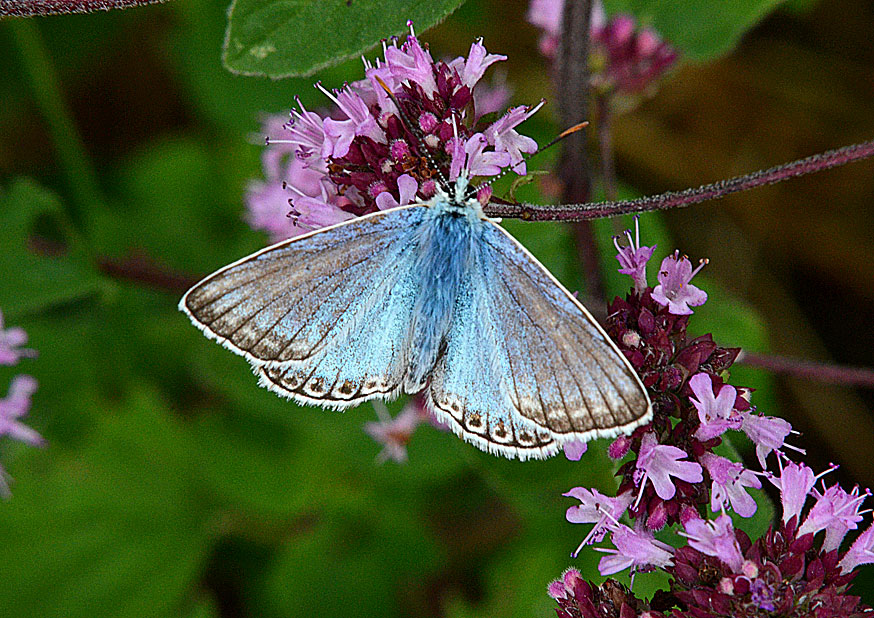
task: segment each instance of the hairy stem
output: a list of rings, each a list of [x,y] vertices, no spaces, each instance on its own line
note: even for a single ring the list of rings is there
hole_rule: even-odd
[[[673,209],[719,198],[730,194],[780,182],[784,180],[828,169],[874,156],[874,140],[829,151],[765,170],[677,192],[669,192],[631,200],[581,203],[550,206],[527,204],[490,204],[484,210],[487,215],[495,217],[516,218],[532,221],[545,221],[549,220],[572,222],[644,212]]]
[[[165,0],[3,0],[0,4],[0,15],[10,15],[20,17],[27,17],[43,15],[81,13],[87,13],[99,10],[107,10],[117,8],[127,8],[160,2]]]
[[[749,366],[763,368],[773,373],[814,380],[822,382],[867,388],[874,388],[874,370],[866,368],[851,367],[826,364],[799,359],[784,357],[742,352],[736,362]]]

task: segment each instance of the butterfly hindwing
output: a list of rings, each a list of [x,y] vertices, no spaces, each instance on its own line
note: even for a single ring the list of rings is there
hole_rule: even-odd
[[[485,449],[518,458],[542,457],[554,453],[563,442],[616,435],[648,420],[650,403],[633,369],[591,316],[518,242],[494,223],[485,223],[468,279],[471,285],[459,295],[453,326],[447,338],[447,350],[432,374],[430,395],[433,407],[467,439]]]
[[[523,364],[528,360],[528,372],[514,367],[514,397],[519,413],[559,436],[572,436],[576,439],[617,435],[645,422],[650,417],[650,404],[645,389],[628,361],[584,307],[520,244],[499,226],[492,224],[486,228],[483,240],[483,255],[492,274],[492,298],[498,321],[512,323],[511,336],[507,341],[510,362]]]
[[[446,338],[444,351],[431,374],[427,400],[439,419],[447,424],[458,434],[481,449],[513,458],[525,459],[546,457],[558,448],[549,433],[516,413],[507,396],[506,381],[512,377],[505,349],[505,339],[508,335],[504,325],[495,322],[487,275],[481,268],[481,261],[476,254],[457,296],[452,324]]]
[[[188,292],[179,305],[200,329],[230,349],[246,357],[270,388],[304,402],[346,407],[364,399],[387,395],[395,390],[405,373],[408,331],[416,291],[411,277],[415,255],[414,240],[425,208],[413,206],[384,211],[283,242],[241,260],[208,277]]]

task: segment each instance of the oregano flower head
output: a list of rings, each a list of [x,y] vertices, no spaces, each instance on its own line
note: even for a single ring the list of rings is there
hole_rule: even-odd
[[[453,181],[464,168],[477,177],[493,177],[508,169],[523,176],[526,172],[524,156],[537,150],[537,143],[516,129],[543,105],[513,107],[501,113],[507,98],[507,89],[482,81],[487,69],[507,57],[488,52],[480,40],[473,42],[467,55],[448,61],[434,59],[426,45],[419,41],[412,29],[404,41],[393,39],[383,43],[384,58],[365,62],[365,78],[332,91],[317,83],[331,107],[325,112],[309,110],[299,101],[285,123],[269,118],[265,125],[269,143],[263,159],[266,181],[252,183],[248,192],[249,222],[253,227],[267,231],[274,241],[376,211],[428,200],[435,195],[439,178]],[[487,202],[491,191],[484,191],[480,198]]]

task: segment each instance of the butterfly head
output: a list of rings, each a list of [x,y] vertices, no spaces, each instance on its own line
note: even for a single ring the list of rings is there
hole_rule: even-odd
[[[468,175],[464,169],[453,183],[438,184],[435,195],[426,205],[441,212],[451,213],[460,216],[466,216],[477,219],[486,218],[482,210],[483,205],[478,197],[478,192],[475,187],[471,187]]]

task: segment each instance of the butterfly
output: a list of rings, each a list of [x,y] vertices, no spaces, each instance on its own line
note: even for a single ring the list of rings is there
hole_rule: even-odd
[[[402,393],[422,393],[430,411],[458,435],[484,451],[522,460],[551,456],[566,443],[626,433],[651,419],[651,405],[646,390],[629,362],[586,309],[517,240],[484,213],[464,174],[447,190],[439,189],[431,201],[376,212],[283,241],[236,261],[202,280],[187,292],[178,306],[205,335],[249,360],[262,386],[299,403],[344,410],[372,399],[391,399]]]

